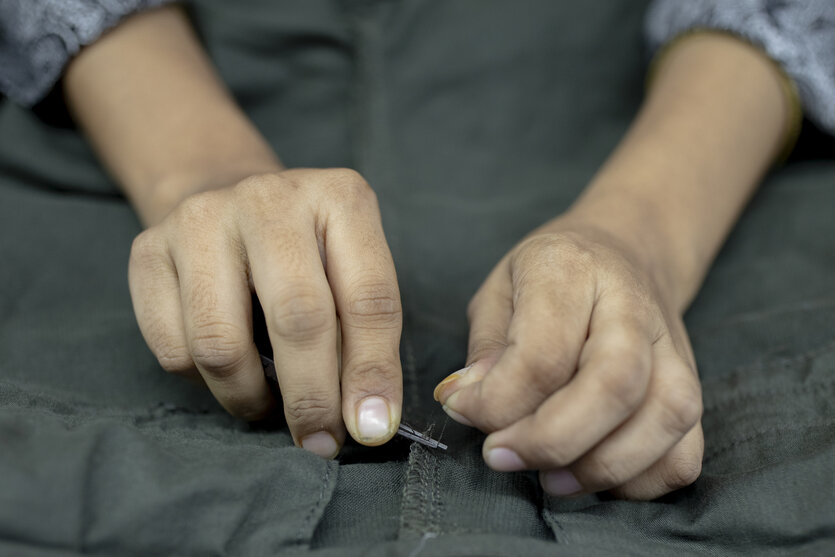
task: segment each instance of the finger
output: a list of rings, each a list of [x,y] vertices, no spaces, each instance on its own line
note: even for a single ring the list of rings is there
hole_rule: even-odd
[[[271,188],[268,201],[246,211],[248,219],[239,223],[244,241],[254,287],[262,306],[273,351],[277,377],[283,401],[287,424],[296,443],[325,457],[334,457],[343,443],[345,433],[342,423],[338,365],[336,353],[337,334],[336,313],[320,255],[312,210],[297,210],[302,206],[294,188],[284,188],[284,183],[263,185],[256,183],[249,186],[257,190],[248,197],[255,200],[264,199],[264,187]],[[279,207],[297,207],[296,211],[282,211]]]
[[[148,346],[163,368],[168,372],[189,377],[199,376],[190,354],[187,343],[180,300],[179,281],[164,238],[154,230],[147,230],[136,237],[132,245],[128,272],[129,286],[134,310],[140,330]]]
[[[522,253],[513,270],[514,310],[508,329],[508,346],[496,363],[482,380],[452,394],[444,403],[445,407],[467,418],[483,431],[490,432],[504,428],[534,411],[548,396],[568,382],[576,369],[580,351],[588,331],[589,320],[595,299],[595,285],[593,277],[577,266],[548,261],[541,250],[529,250]]]
[[[341,204],[327,206],[324,244],[326,248],[327,274],[342,327],[342,413],[345,424],[354,439],[366,445],[378,445],[387,441],[395,434],[400,421],[402,402],[402,377],[399,348],[402,325],[402,309],[395,268],[384,234],[374,193],[359,175],[350,171],[334,170],[323,177],[333,182],[331,187],[341,188]]]
[[[500,263],[487,279],[484,284],[475,295],[468,306],[469,336],[467,366],[449,375],[438,384],[433,393],[435,400],[443,403],[455,392],[482,379],[504,351],[507,345],[507,332],[513,311],[512,302],[512,290],[509,270],[506,263]],[[472,425],[465,417],[458,415],[453,418],[466,425]],[[446,408],[447,413],[455,413],[451,409]]]
[[[638,500],[651,500],[694,483],[699,476],[701,471],[704,448],[704,438],[701,424],[697,423],[669,452],[645,471],[623,485],[613,489],[611,493],[620,498]]]
[[[697,424],[701,416],[701,392],[695,372],[675,351],[667,338],[664,349],[655,349],[652,376],[645,401],[633,416],[598,445],[569,466],[570,472],[585,492],[595,492],[610,489],[624,484],[646,470],[663,456]]]
[[[589,337],[581,354],[578,371],[571,381],[552,395],[534,412],[502,430],[489,435],[483,446],[484,461],[492,468],[501,471],[560,468],[569,465],[590,450],[614,430],[638,409],[646,394],[652,367],[652,344],[654,337],[650,325],[630,310],[631,304],[618,301],[610,303],[603,299],[597,303],[591,322]]]
[[[245,268],[240,252],[229,240],[237,235],[226,222],[209,222],[209,215],[217,215],[212,199],[205,197],[195,199],[178,211],[176,219],[179,238],[187,239],[172,245],[171,252],[179,280],[180,296],[185,334],[191,357],[209,389],[224,408],[233,415],[249,420],[261,419],[271,411],[275,403],[266,381],[253,338],[251,300]]]

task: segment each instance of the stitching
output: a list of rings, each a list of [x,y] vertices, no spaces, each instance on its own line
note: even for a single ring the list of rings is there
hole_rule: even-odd
[[[835,349],[835,342],[831,342],[819,347],[790,357],[739,366],[725,377],[703,382],[703,390],[706,394],[705,399],[705,410],[713,409],[731,405],[735,402],[761,397],[766,397],[786,393],[797,393],[816,390],[817,385],[830,389],[835,382],[835,378],[827,377],[815,380],[811,384],[782,388],[767,387],[742,389],[739,385],[733,387],[736,392],[732,394],[728,394],[721,388],[734,382],[743,376],[770,371],[778,373],[787,371],[793,368],[812,365],[812,361],[820,357],[832,354]],[[711,390],[718,391],[712,394]]]
[[[835,420],[819,420],[819,421],[802,424],[788,424],[776,425],[764,430],[763,429],[757,430],[743,437],[734,439],[730,441],[720,444],[703,458],[703,464],[717,457],[738,446],[752,441],[760,437],[764,437],[787,431],[823,428],[828,428],[835,425]]]
[[[440,532],[442,509],[442,502],[440,488],[440,458],[428,451],[425,451],[432,466],[431,471],[432,473],[431,477],[432,489],[431,493],[429,523],[430,531],[436,534]]]
[[[423,449],[416,443],[411,444],[409,458],[407,462],[403,496],[401,507],[400,526],[400,533],[419,531],[419,526],[414,522],[419,522],[418,518],[421,513],[422,501],[420,495],[420,485],[420,479],[415,480],[415,476],[420,474],[420,470],[416,462],[419,452]]]
[[[438,480],[440,467],[439,460],[420,444],[414,442],[410,449],[410,454],[407,466],[407,475],[403,495],[403,502],[401,507],[400,534],[414,534],[439,533],[440,529],[441,503],[440,485]]]
[[[736,376],[747,372],[768,370],[776,370],[781,367],[785,367],[802,363],[804,360],[817,358],[835,351],[835,340],[816,348],[805,351],[789,357],[779,357],[771,360],[739,365],[735,367],[730,376]]]
[[[297,537],[297,544],[307,545],[309,542],[308,536],[305,536],[306,532],[312,532],[311,525],[318,510],[322,507],[326,491],[329,486],[329,482],[332,466],[331,462],[325,464],[325,473],[322,482],[322,486],[317,501],[310,509],[300,526]]]
[[[772,317],[790,313],[800,313],[830,308],[835,305],[835,297],[828,296],[811,300],[804,301],[792,304],[787,304],[762,310],[755,310],[732,315],[727,317],[716,323],[709,325],[705,325],[697,329],[691,330],[691,337],[696,338],[714,333],[719,330],[730,325],[734,325],[742,323],[751,322],[756,319]]]
[[[554,538],[557,543],[565,543],[557,533],[559,531],[561,535],[565,527],[555,518],[556,512],[550,499],[545,492],[546,491],[540,489],[541,499],[541,507],[540,516],[542,516],[549,527],[549,529]]]
[[[778,388],[771,387],[740,392],[735,394],[729,395],[722,394],[718,395],[713,395],[718,398],[707,402],[704,407],[705,411],[711,411],[727,407],[733,406],[737,403],[756,399],[787,395],[807,394],[818,395],[823,390],[830,390],[835,388],[835,378],[830,380],[808,385],[801,385],[792,387]]]

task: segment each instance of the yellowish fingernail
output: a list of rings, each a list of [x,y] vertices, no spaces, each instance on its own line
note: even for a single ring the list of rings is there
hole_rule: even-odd
[[[439,397],[444,386],[448,385],[454,382],[459,379],[470,371],[472,364],[471,365],[454,372],[442,380],[434,389],[433,396],[436,401],[440,401]]]

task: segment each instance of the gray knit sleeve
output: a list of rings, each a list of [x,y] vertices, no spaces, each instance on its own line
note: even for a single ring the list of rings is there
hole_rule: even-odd
[[[823,129],[835,136],[835,0],[655,0],[648,11],[645,23],[645,31],[651,48],[656,49],[682,32],[695,28],[709,28],[732,32],[762,47],[796,83],[805,114]]]
[[[93,42],[107,29],[114,26],[122,19],[138,11],[167,3],[172,0],[0,0],[0,91],[16,102],[29,106],[43,98],[59,79],[68,61],[84,46]]]

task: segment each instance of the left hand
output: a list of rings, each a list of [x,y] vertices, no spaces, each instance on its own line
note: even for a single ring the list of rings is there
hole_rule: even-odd
[[[701,390],[695,363],[681,316],[646,263],[647,245],[635,249],[592,223],[562,218],[554,220],[527,237],[499,262],[469,304],[470,334],[467,367],[441,382],[434,393],[452,418],[490,434],[483,445],[484,461],[497,471],[539,470],[543,489],[554,495],[569,495],[609,490],[623,498],[651,499],[694,482],[700,473],[703,447]]]

